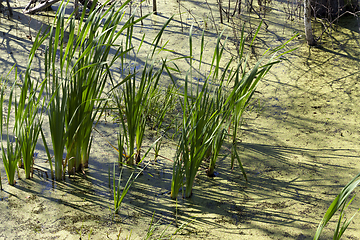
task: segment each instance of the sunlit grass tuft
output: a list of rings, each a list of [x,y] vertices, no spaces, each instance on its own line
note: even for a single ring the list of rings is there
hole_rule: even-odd
[[[62,180],[67,165],[69,175],[88,166],[89,157],[91,146],[93,125],[102,110],[105,100],[103,93],[106,82],[111,76],[110,68],[119,58],[123,59],[132,48],[131,44],[122,45],[117,43],[121,35],[129,30],[135,24],[148,15],[135,20],[131,17],[121,25],[120,23],[125,15],[126,7],[131,0],[127,0],[117,10],[114,5],[107,9],[102,9],[98,11],[91,10],[89,16],[85,17],[84,10],[78,25],[73,14],[65,20],[65,8],[68,3],[62,2],[50,31],[43,33],[42,37],[48,40],[45,57],[45,74],[47,82],[48,109],[50,129],[55,158],[55,179]],[[66,149],[66,157],[63,161],[64,145]],[[111,51],[115,51],[115,55],[110,55]],[[49,159],[50,167],[52,167],[51,159]],[[44,146],[48,147],[45,141]]]
[[[237,65],[233,68],[233,58],[224,63],[224,67],[220,66],[226,40],[221,44],[222,34],[218,37],[208,75],[203,83],[198,82],[192,85],[192,76],[194,53],[193,55],[192,26],[189,35],[189,48],[190,52],[189,61],[189,70],[184,79],[184,92],[181,100],[183,114],[182,127],[176,155],[173,168],[173,173],[171,191],[171,198],[176,199],[181,187],[185,187],[185,198],[191,197],[194,181],[201,164],[206,157],[210,158],[210,164],[207,171],[209,176],[213,176],[216,161],[223,143],[227,135],[227,131],[232,125],[232,143],[231,166],[232,168],[236,158],[243,176],[247,180],[246,173],[237,151],[237,133],[241,124],[243,112],[248,105],[259,82],[268,72],[273,65],[279,62],[276,58],[292,50],[280,54],[279,51],[283,49],[287,42],[273,50],[266,51],[260,60],[252,67],[248,67],[247,58],[243,58],[243,53],[245,44],[244,31],[244,27],[241,36],[239,59]],[[201,67],[202,60],[202,55],[204,52],[204,33],[201,40],[199,67]],[[254,40],[260,28],[260,24],[255,35]],[[268,59],[266,63],[262,65],[266,59]]]

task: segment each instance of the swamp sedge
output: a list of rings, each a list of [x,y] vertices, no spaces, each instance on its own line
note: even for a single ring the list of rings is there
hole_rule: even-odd
[[[133,165],[141,160],[140,154],[148,116],[150,108],[148,107],[151,103],[150,99],[157,87],[161,75],[162,75],[166,62],[164,59],[160,68],[156,72],[154,65],[147,62],[145,62],[144,67],[138,81],[137,80],[136,72],[129,74],[128,77],[123,80],[123,84],[119,90],[116,85],[112,90],[114,98],[120,119],[120,127],[119,134],[122,132],[123,137],[119,136],[119,140],[121,137],[125,143],[126,147],[124,150],[125,155],[128,156],[127,161],[128,165]]]
[[[189,91],[189,78],[192,79],[192,27],[191,25],[189,36],[190,57],[189,55],[190,63],[189,69],[185,77],[184,96],[181,104],[183,116],[182,121],[182,127],[181,131],[175,159],[173,166],[173,171],[171,187],[171,199],[177,199],[179,191],[184,185],[184,177],[186,182],[186,190],[185,197],[190,197],[192,193],[192,181],[195,177],[203,157],[205,156],[209,142],[203,142],[205,133],[204,128],[208,121],[206,113],[210,113],[208,111],[204,111],[207,107],[211,105],[209,98],[203,97],[208,100],[203,102],[202,103],[200,108],[200,104],[204,94],[207,95],[206,81],[200,92],[198,87],[194,97]]]
[[[192,60],[193,56],[192,51],[192,26],[189,34],[190,62],[190,68],[185,77],[184,96],[181,104],[183,112],[182,128],[173,169],[173,174],[171,190],[171,198],[176,199],[180,188],[185,184],[185,197],[188,198],[192,195],[193,184],[199,168],[206,156],[208,154],[217,132],[222,128],[223,118],[222,119],[223,112],[222,108],[216,108],[223,104],[218,101],[222,99],[221,93],[222,83],[215,85],[218,76],[219,66],[222,50],[219,53],[220,45],[219,36],[213,59],[211,66],[210,73],[202,85],[198,82],[194,91],[193,87],[189,88],[190,83],[189,78],[192,79]],[[204,34],[203,32],[201,43],[199,68],[201,65],[202,54],[204,51]]]
[[[127,0],[116,12],[113,6],[103,13],[101,11],[93,11],[88,18],[88,20],[83,28],[90,29],[87,43],[82,40],[87,32],[83,30],[77,40],[80,44],[81,53],[84,57],[78,60],[73,69],[75,74],[70,84],[70,91],[68,101],[68,106],[74,103],[72,108],[68,112],[68,117],[73,116],[71,121],[67,120],[67,125],[70,131],[67,144],[69,164],[68,168],[72,170],[73,166],[70,160],[73,157],[75,161],[75,169],[77,170],[88,165],[89,154],[92,140],[91,138],[92,126],[102,102],[101,96],[107,79],[110,75],[109,69],[118,58],[123,58],[132,48],[130,43],[132,34],[128,35],[133,31],[133,26],[147,16],[142,17],[134,20],[134,14],[123,24],[119,24],[125,14],[126,6],[131,0]],[[122,45],[117,50],[116,54],[112,59],[108,59],[110,48],[115,45],[115,42],[126,29],[127,34],[125,50]],[[123,26],[119,31],[118,26]],[[99,28],[100,33],[97,33]],[[82,98],[78,99],[80,95]],[[105,19],[104,23],[101,22]],[[90,51],[86,51],[90,48]]]
[[[120,125],[119,134],[124,135],[119,137],[126,147],[122,147],[124,154],[126,157],[127,164],[132,165],[137,164],[141,158],[140,154],[144,135],[150,108],[149,108],[153,103],[151,100],[159,101],[153,97],[156,93],[159,81],[166,66],[166,60],[162,60],[161,66],[156,70],[154,59],[155,52],[158,47],[162,35],[166,27],[172,19],[172,16],[163,26],[152,42],[153,49],[149,54],[141,72],[138,73],[135,66],[132,72],[130,69],[128,75],[117,84],[112,81],[113,88],[108,92],[112,94],[120,120]],[[128,28],[128,32],[126,40],[126,46],[131,46],[133,28],[132,26]],[[125,51],[123,55],[121,55],[121,62],[122,76],[124,76],[124,64],[128,51]],[[159,52],[164,51],[167,43],[165,43],[164,46],[160,46]],[[144,37],[139,47],[138,52],[140,50]],[[129,21],[134,22],[133,16]],[[118,153],[121,155],[122,151]]]
[[[202,90],[197,95],[194,102],[188,101],[187,92],[187,86],[185,86],[184,109],[183,108],[184,113],[183,128],[180,139],[180,143],[178,149],[177,160],[173,163],[177,165],[175,169],[182,169],[185,177],[185,196],[186,198],[190,197],[192,193],[192,189],[197,172],[208,151],[208,149],[212,144],[215,134],[214,134],[221,125],[215,120],[219,112],[214,109],[214,103],[207,86],[203,86]],[[174,176],[180,176],[180,178],[175,180],[181,180],[175,183],[178,186],[172,189],[172,198],[175,199],[177,195],[176,189],[179,189],[182,183],[181,178],[182,174]]]
[[[253,67],[246,71],[247,63],[247,58],[243,59],[244,41],[244,27],[241,36],[240,52],[239,54],[240,58],[239,62],[235,68],[231,67],[233,59],[228,61],[222,70],[220,66],[226,40],[224,44],[219,43],[222,37],[222,32],[217,40],[210,68],[210,72],[203,84],[197,83],[196,90],[188,86],[190,83],[189,78],[192,79],[193,56],[192,51],[192,26],[189,34],[190,62],[190,68],[185,77],[184,96],[182,100],[183,117],[181,134],[174,163],[171,191],[171,198],[176,199],[180,188],[185,184],[186,188],[184,197],[191,197],[194,180],[200,165],[206,156],[212,155],[208,172],[209,175],[214,172],[215,163],[222,144],[226,135],[224,131],[229,127],[224,124],[229,122],[234,124],[233,135],[233,143],[231,161],[232,168],[235,157],[238,160],[242,173],[247,181],[246,174],[236,149],[236,135],[241,117],[253,94],[259,81],[265,76],[273,65],[279,62],[275,60],[278,57],[294,50],[292,49],[279,54],[278,53],[291,39],[284,44],[271,51],[267,50],[262,57]],[[204,33],[201,40],[199,70],[202,62],[202,55],[204,51]],[[223,85],[226,81],[228,86],[232,81],[234,85],[225,91]],[[264,65],[260,65],[267,56],[271,55],[269,61]],[[260,31],[260,24],[255,35]]]

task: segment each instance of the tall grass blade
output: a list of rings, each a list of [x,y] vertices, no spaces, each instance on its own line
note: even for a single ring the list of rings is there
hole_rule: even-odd
[[[42,129],[40,130],[43,141],[44,147],[47,155],[50,168],[51,175],[51,179],[55,179],[53,167],[52,161],[49,149],[46,141],[45,136]]]

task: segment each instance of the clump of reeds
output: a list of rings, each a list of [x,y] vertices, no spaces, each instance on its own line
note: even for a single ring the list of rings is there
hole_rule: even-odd
[[[185,197],[190,197],[192,193],[192,189],[197,172],[200,166],[212,145],[217,132],[222,128],[222,116],[224,112],[221,101],[222,97],[222,83],[224,79],[217,85],[212,77],[218,76],[219,64],[212,65],[211,72],[202,85],[198,82],[195,87],[190,86],[192,77],[193,58],[192,47],[192,26],[189,33],[190,56],[190,69],[184,79],[184,91],[182,103],[183,118],[182,123],[182,128],[177,150],[176,158],[174,162],[172,183],[171,192],[171,197],[175,200],[181,187],[185,184]],[[204,34],[201,41],[201,53],[203,53],[204,41]],[[213,62],[220,56],[215,51]],[[200,61],[199,68],[201,64],[201,56]]]
[[[8,179],[10,185],[14,185],[15,170],[18,170],[17,166],[24,167],[26,178],[30,178],[33,170],[34,160],[34,153],[41,128],[42,122],[42,115],[44,104],[43,94],[46,80],[39,83],[31,78],[31,68],[32,62],[35,56],[35,52],[43,42],[45,38],[40,36],[40,30],[30,52],[24,76],[24,79],[22,83],[18,80],[17,69],[15,69],[15,76],[14,83],[10,90],[7,109],[6,117],[3,119],[3,105],[6,85],[9,83],[2,81],[1,86],[1,112],[0,119],[2,139],[3,137],[3,120],[5,120],[7,140],[7,147],[5,151],[2,143],[2,156]],[[10,118],[12,106],[14,103],[14,119],[13,136],[11,139],[9,130]],[[16,85],[21,85],[20,96],[17,98],[13,97]]]
[[[55,158],[55,179],[62,180],[67,165],[69,174],[79,171],[88,166],[89,156],[92,140],[91,134],[95,120],[102,110],[102,105],[104,101],[103,92],[106,82],[111,76],[110,68],[117,59],[126,57],[126,53],[130,51],[132,47],[128,43],[124,48],[123,44],[118,45],[120,36],[138,22],[147,16],[135,20],[131,17],[121,25],[119,24],[123,19],[126,7],[130,0],[128,0],[116,10],[114,5],[107,9],[92,10],[85,20],[85,10],[82,14],[77,26],[75,24],[75,17],[73,13],[69,19],[65,20],[65,7],[67,3],[62,2],[50,31],[45,32],[42,36],[48,40],[45,55],[45,74],[47,82],[48,112],[51,135]],[[64,146],[66,150],[66,158],[63,160]],[[111,49],[115,50],[115,55],[110,56]],[[47,148],[45,137],[44,144]],[[52,169],[51,158],[49,160]]]
[[[29,75],[25,74],[25,80],[21,89],[21,94],[19,100],[19,102],[15,101],[15,133],[20,146],[22,161],[24,167],[25,173],[25,178],[30,178],[31,173],[33,169],[34,159],[34,153],[37,142],[39,136],[42,123],[42,114],[43,100],[41,100],[42,95],[44,88],[44,82],[39,88],[38,84],[34,84],[30,79],[30,72]]]
[[[29,54],[28,64],[26,68],[19,98],[15,100],[15,120],[14,133],[17,138],[21,155],[22,163],[19,161],[19,166],[23,165],[25,172],[25,177],[29,179],[33,170],[34,158],[34,153],[35,149],[42,125],[42,116],[44,104],[43,91],[44,93],[46,79],[40,82],[39,82],[31,78],[32,62],[34,58],[36,50],[38,49],[45,39],[45,38],[40,35],[41,29],[37,35]],[[17,81],[16,76],[14,81]]]
[[[152,107],[159,100],[154,97],[158,91],[159,81],[166,67],[166,60],[161,60],[160,66],[156,66],[156,62],[154,56],[164,30],[172,18],[170,18],[163,26],[153,41],[152,49],[143,66],[138,71],[136,67],[133,70],[129,69],[128,75],[116,84],[113,82],[113,87],[110,92],[112,93],[120,121],[119,130],[119,158],[125,157],[127,164],[132,165],[139,163],[141,156],[141,149],[146,127],[150,119]],[[160,126],[170,105],[166,104],[158,116],[154,124]],[[128,27],[128,36],[132,36],[133,27]],[[131,37],[127,38],[126,45],[132,46]],[[122,56],[121,61],[121,66],[124,66],[124,60]],[[166,44],[159,47],[161,52],[164,48]],[[140,43],[139,49],[142,47]],[[121,68],[125,71],[126,68]]]
[[[249,102],[255,90],[259,80],[263,78],[273,65],[277,63],[276,59],[280,54],[276,54],[286,45],[283,45],[273,50],[266,51],[263,57],[251,68],[247,70],[247,58],[243,59],[244,41],[244,29],[241,36],[240,58],[238,64],[234,67],[230,67],[234,59],[230,59],[222,69],[220,65],[225,43],[221,44],[222,33],[218,38],[217,43],[215,48],[209,74],[203,84],[197,83],[195,87],[190,87],[192,77],[193,59],[191,28],[190,27],[189,42],[190,54],[189,58],[190,68],[184,79],[184,90],[182,102],[183,117],[181,134],[174,163],[171,191],[171,197],[175,200],[181,187],[185,186],[184,197],[189,198],[192,193],[192,189],[196,175],[201,164],[207,156],[210,160],[210,164],[207,172],[209,176],[213,176],[216,160],[225,138],[230,124],[234,124],[233,131],[233,139],[232,156],[231,161],[232,165],[235,157],[237,159],[245,179],[247,179],[246,174],[236,150],[236,135],[243,113]],[[199,69],[202,61],[202,54],[204,51],[204,34],[201,41]],[[268,61],[265,65],[261,65],[265,58],[270,55],[266,53],[271,53]],[[260,25],[254,37],[260,29]]]
[[[252,68],[248,67],[249,65],[248,59],[249,55],[244,53],[245,41],[246,37],[244,37],[244,26],[243,26],[240,38],[239,49],[239,61],[237,66],[234,70],[231,79],[233,86],[230,95],[228,99],[232,108],[230,116],[230,122],[232,126],[232,136],[231,159],[231,168],[233,168],[235,159],[236,159],[240,166],[243,174],[246,179],[246,175],[241,163],[239,155],[237,151],[237,142],[238,132],[241,126],[244,111],[248,106],[254,93],[259,81],[264,78],[274,64],[280,63],[279,57],[280,57],[295,50],[296,48],[287,50],[283,50],[288,43],[298,35],[295,35],[283,44],[273,49],[266,50],[262,57],[254,64]],[[261,28],[261,23],[260,23],[250,43],[250,48],[251,48]],[[265,60],[266,58],[269,58],[266,63]]]
[[[124,154],[129,165],[140,162],[141,156],[140,157],[142,143],[145,131],[148,113],[149,97],[153,95],[153,91],[157,88],[160,77],[165,65],[165,60],[161,67],[155,72],[154,65],[150,65],[146,62],[142,73],[138,82],[135,73],[131,74],[129,78],[125,82],[121,90],[118,89],[114,95],[121,122],[120,126],[119,135],[122,132],[123,137],[125,140],[126,149],[122,149],[126,152],[120,152],[120,154]],[[122,139],[120,135],[118,139]]]

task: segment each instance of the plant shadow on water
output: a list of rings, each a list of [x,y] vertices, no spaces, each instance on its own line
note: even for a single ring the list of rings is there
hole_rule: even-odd
[[[276,146],[265,144],[242,143],[242,158],[248,169],[249,183],[245,183],[240,173],[236,173],[239,169],[235,168],[233,173],[228,173],[229,165],[225,160],[219,160],[217,170],[220,174],[213,179],[206,177],[204,165],[197,178],[194,189],[194,195],[188,200],[178,200],[177,207],[175,201],[169,199],[169,187],[171,176],[171,164],[168,160],[160,158],[154,165],[150,165],[134,184],[128,199],[125,200],[124,210],[120,215],[127,218],[125,211],[133,210],[133,220],[146,218],[150,219],[154,211],[156,219],[162,217],[163,223],[175,222],[177,213],[179,221],[194,218],[198,225],[196,228],[189,225],[187,234],[197,233],[201,236],[206,236],[210,233],[198,227],[201,226],[209,226],[220,229],[237,229],[239,225],[257,222],[260,229],[261,223],[302,229],[305,233],[318,221],[300,220],[304,215],[312,213],[310,209],[318,205],[320,201],[317,190],[310,188],[313,184],[327,192],[335,187],[327,184],[319,185],[321,182],[331,180],[331,176],[321,175],[321,169],[337,168],[343,171],[350,168],[321,161],[320,156],[325,159],[331,158],[336,159],[343,157],[355,157],[347,154],[346,150],[338,149],[315,149],[298,147]],[[297,207],[302,208],[301,213],[290,215],[286,212],[277,211]],[[94,168],[101,169],[103,178],[107,178],[107,168],[97,168],[105,165],[100,163]],[[275,230],[268,230],[265,226],[264,231],[269,231],[273,234],[281,236],[281,232],[276,233]],[[301,179],[303,175],[309,175],[309,180]],[[291,175],[290,180],[285,180],[285,175]],[[296,161],[290,161],[293,157]],[[105,181],[99,181],[100,185]],[[101,179],[99,176],[94,179]],[[337,186],[341,186],[338,181]]]
[[[24,55],[24,51],[28,51],[30,46],[32,45],[40,28],[44,30],[50,27],[52,22],[55,15],[55,12],[52,14],[34,17],[34,16],[25,15],[22,11],[21,7],[17,8],[14,8],[14,12],[13,21],[1,21],[0,31],[0,35],[1,39],[0,46],[1,51],[5,51],[3,56],[0,59],[0,63],[4,66],[0,70],[0,75],[5,77],[8,73],[8,70],[15,64],[17,68],[21,71],[25,71],[26,65],[21,57],[25,56]],[[44,66],[40,64],[33,70],[38,70],[39,73],[44,72],[39,70]],[[43,52],[39,52],[39,56],[43,54]]]

